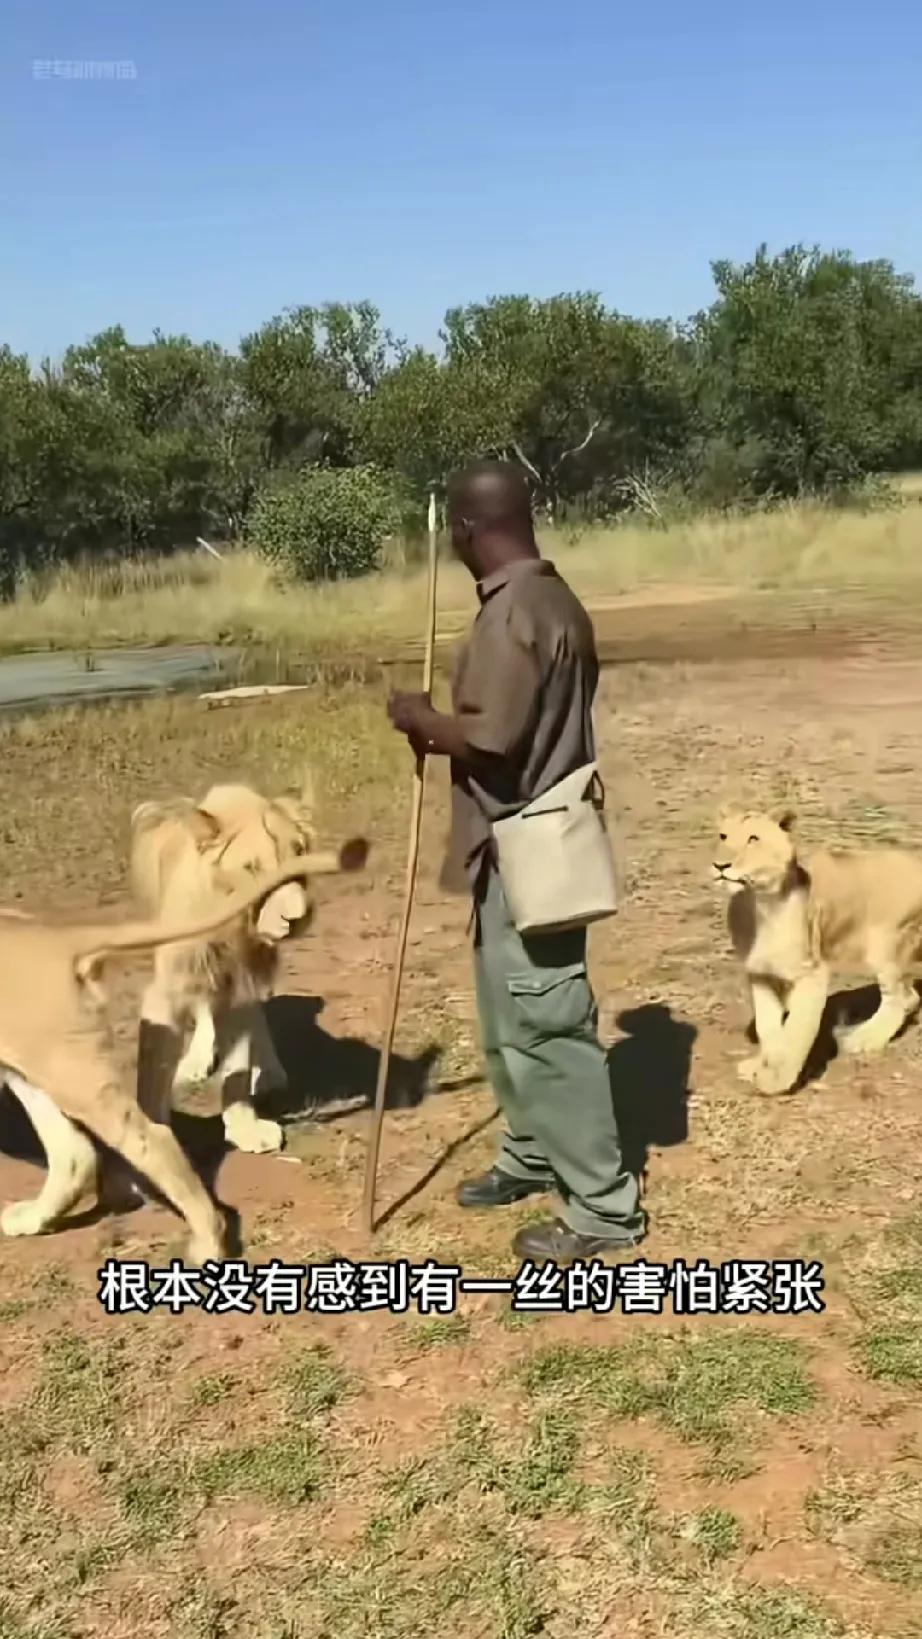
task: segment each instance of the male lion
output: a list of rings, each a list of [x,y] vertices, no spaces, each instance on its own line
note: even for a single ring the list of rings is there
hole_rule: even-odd
[[[159,945],[154,957],[154,974],[142,1001],[139,1046],[139,1102],[154,1119],[167,1120],[172,1086],[200,1084],[220,1065],[225,1136],[236,1148],[256,1154],[280,1149],[284,1136],[277,1122],[258,1119],[252,1100],[257,1091],[283,1090],[287,1079],[273,1047],[262,1006],[271,994],[282,940],[303,930],[314,913],[305,880],[289,883],[264,900],[258,914],[242,916],[217,937],[182,946]],[[170,920],[181,906],[199,912],[245,884],[250,876],[306,857],[315,842],[307,781],[298,799],[283,795],[272,800],[243,785],[214,785],[199,803],[187,798],[140,805],[131,818],[130,874],[134,896],[147,914]],[[180,1059],[181,1039],[191,1026],[191,1037]]]
[[[109,1147],[120,1160],[148,1179],[185,1219],[190,1233],[190,1257],[195,1264],[224,1257],[224,1226],[219,1213],[168,1126],[152,1122],[119,1083],[100,979],[103,963],[119,953],[140,952],[210,936],[293,883],[315,874],[358,868],[365,861],[366,844],[350,843],[338,854],[318,854],[255,877],[247,888],[212,905],[209,915],[112,925],[53,925],[15,910],[0,911],[0,1078],[22,1102],[47,1156],[47,1177],[38,1198],[9,1206],[0,1216],[0,1228],[10,1236],[36,1235],[54,1226],[87,1189],[97,1168],[96,1150],[80,1127]]]
[[[719,815],[719,846],[712,872],[731,891],[728,920],[732,942],[747,974],[760,1053],[739,1063],[739,1075],[767,1094],[794,1090],[816,1038],[827,999],[831,971],[874,974],[880,989],[880,1004],[872,1017],[843,1035],[842,1048],[852,1054],[873,1054],[888,1044],[919,1007],[919,996],[909,978],[922,950],[922,858],[894,848],[818,851],[800,861],[792,834],[794,816],[788,812],[774,816],[733,806]]]

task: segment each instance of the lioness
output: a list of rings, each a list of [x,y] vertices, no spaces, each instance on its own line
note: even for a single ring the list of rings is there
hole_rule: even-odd
[[[181,946],[160,945],[154,955],[154,975],[143,996],[139,1040],[139,1102],[155,1119],[167,1120],[172,1086],[199,1084],[220,1066],[225,1137],[240,1150],[257,1153],[280,1149],[284,1133],[277,1122],[258,1119],[252,1101],[256,1092],[285,1088],[286,1076],[273,1047],[262,1006],[271,994],[282,940],[303,930],[314,914],[305,879],[289,883],[264,900],[257,915],[248,914],[213,938]],[[131,824],[130,875],[134,897],[147,914],[169,920],[181,906],[199,911],[244,885],[251,875],[306,857],[315,842],[307,780],[299,797],[282,796],[270,799],[243,785],[213,786],[199,803],[185,797],[166,803],[144,803],[135,810]],[[191,1026],[191,1036],[180,1059],[181,1040]]]
[[[789,811],[776,815],[729,806],[719,814],[719,846],[713,866],[714,876],[731,890],[728,919],[732,942],[747,974],[760,1053],[739,1063],[738,1074],[766,1094],[793,1090],[816,1038],[827,999],[831,970],[873,974],[880,988],[880,1004],[872,1017],[843,1035],[841,1047],[852,1054],[871,1054],[883,1048],[919,1007],[919,996],[909,978],[922,950],[922,858],[894,848],[818,851],[800,862],[792,833],[795,818]]]
[[[96,1150],[75,1121],[151,1182],[185,1219],[190,1233],[190,1258],[195,1263],[224,1257],[224,1226],[219,1213],[167,1125],[154,1124],[121,1085],[114,1059],[101,982],[102,964],[118,953],[140,952],[212,935],[291,884],[316,874],[356,868],[365,861],[365,843],[351,843],[337,854],[318,854],[255,877],[247,888],[211,907],[210,915],[114,925],[52,925],[17,911],[0,911],[0,1078],[22,1102],[46,1153],[47,1177],[38,1198],[8,1206],[0,1216],[0,1228],[10,1236],[36,1235],[52,1227],[92,1183],[97,1163]]]

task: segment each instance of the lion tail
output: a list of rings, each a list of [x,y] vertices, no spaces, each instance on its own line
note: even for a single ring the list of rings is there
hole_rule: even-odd
[[[245,889],[223,901],[210,916],[184,923],[165,924],[158,921],[135,921],[108,927],[83,927],[75,937],[73,955],[74,971],[79,980],[86,981],[105,960],[120,952],[142,952],[164,945],[201,940],[228,926],[277,889],[295,881],[305,881],[315,876],[356,871],[365,865],[369,846],[363,838],[349,840],[338,852],[317,852],[261,877]]]

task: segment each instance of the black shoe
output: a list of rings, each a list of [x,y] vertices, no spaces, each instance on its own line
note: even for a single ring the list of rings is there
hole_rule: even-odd
[[[630,1250],[638,1245],[644,1237],[641,1233],[622,1241],[610,1238],[578,1235],[561,1220],[540,1222],[527,1225],[514,1237],[513,1250],[523,1260],[536,1264],[553,1263],[557,1265],[602,1258]]]
[[[495,1166],[480,1177],[464,1182],[457,1191],[457,1201],[463,1207],[495,1207],[513,1204],[533,1194],[546,1192],[553,1186],[549,1183],[516,1178]]]

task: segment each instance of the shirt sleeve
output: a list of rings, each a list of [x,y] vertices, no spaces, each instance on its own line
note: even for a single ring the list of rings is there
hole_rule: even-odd
[[[541,678],[539,661],[531,624],[513,605],[505,618],[482,620],[475,625],[466,657],[457,698],[456,713],[467,743],[474,750],[500,757],[512,756],[527,735],[537,714]]]

